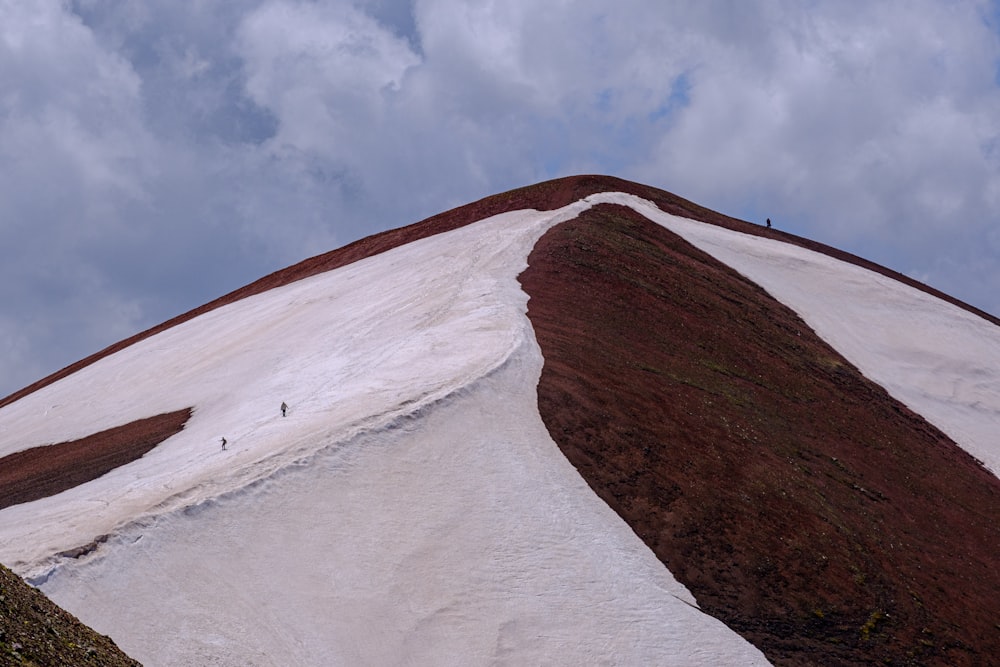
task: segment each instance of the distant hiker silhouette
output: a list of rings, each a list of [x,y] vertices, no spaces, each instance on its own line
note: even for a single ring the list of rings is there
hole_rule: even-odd
[[[767,228],[771,228],[771,222],[769,218],[767,218],[766,223]]]
[[[284,402],[282,402],[280,407],[283,418],[284,416],[285,418],[288,408],[287,404]]]
[[[221,440],[222,450],[225,451],[226,449],[226,447],[227,441],[225,437],[222,437]]]

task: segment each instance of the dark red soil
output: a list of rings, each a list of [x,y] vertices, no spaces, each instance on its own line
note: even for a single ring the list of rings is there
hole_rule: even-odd
[[[550,434],[596,492],[623,517],[697,599],[702,609],[727,623],[780,665],[985,665],[1000,654],[1000,482],[959,447],[868,380],[813,333],[797,315],[754,284],[671,233],[623,207],[603,205],[552,229],[538,243],[520,280],[530,297],[529,314],[545,360],[539,387],[539,408]]]
[[[13,505],[32,501],[56,494],[97,478],[118,467],[138,459],[161,442],[182,430],[193,411],[189,408],[143,419],[87,436],[78,440],[28,449],[0,458],[0,509]]]

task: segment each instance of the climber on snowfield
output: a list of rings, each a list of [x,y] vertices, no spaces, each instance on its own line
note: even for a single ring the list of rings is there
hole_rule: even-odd
[[[284,402],[282,402],[280,407],[283,418],[284,416],[285,418],[288,408],[287,404]]]
[[[222,450],[225,451],[226,449],[226,447],[227,441],[225,437],[222,437],[221,440]]]

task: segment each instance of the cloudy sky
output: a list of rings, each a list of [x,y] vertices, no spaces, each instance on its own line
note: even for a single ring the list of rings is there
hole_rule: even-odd
[[[573,173],[607,173],[654,185],[731,215],[758,222],[768,215],[781,228],[832,244],[913,276],[995,314],[1000,314],[1000,2],[950,0],[615,0],[0,0],[0,397],[113,342],[299,260],[502,190]]]

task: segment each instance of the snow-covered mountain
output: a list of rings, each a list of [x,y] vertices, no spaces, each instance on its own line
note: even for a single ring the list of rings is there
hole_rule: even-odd
[[[1000,407],[1000,327],[996,321],[876,266],[776,231],[726,218],[656,189],[604,177],[576,177],[505,193],[314,258],[104,351],[0,402],[0,560],[146,665],[521,664],[862,664],[878,661],[982,665],[999,651],[1000,447],[994,435]]]

